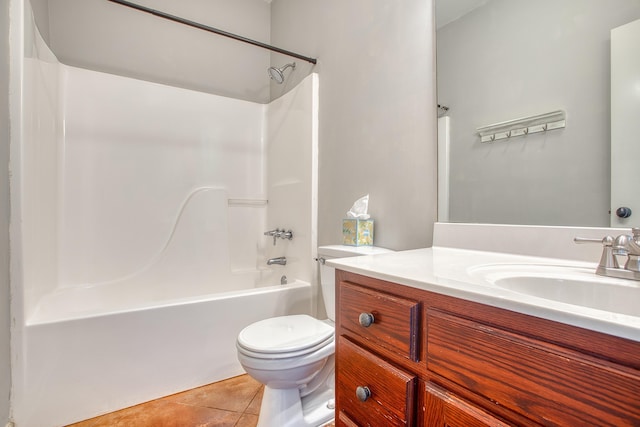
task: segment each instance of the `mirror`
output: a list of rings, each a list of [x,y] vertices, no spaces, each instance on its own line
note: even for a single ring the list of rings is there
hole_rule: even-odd
[[[436,0],[437,78],[438,104],[446,108],[439,108],[439,140],[440,195],[440,221],[457,222],[602,227],[610,225],[611,175],[611,30],[640,18],[640,0],[618,0],[614,2],[599,0]],[[525,125],[519,134],[483,143],[476,129],[492,124],[554,112],[563,111],[566,118],[564,127],[528,134]],[[630,220],[639,225],[640,209]]]

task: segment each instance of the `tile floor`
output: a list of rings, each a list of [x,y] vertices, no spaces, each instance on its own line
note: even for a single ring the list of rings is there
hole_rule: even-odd
[[[243,375],[226,380],[162,398],[101,416],[73,424],[67,427],[255,427],[257,423],[263,389],[262,385],[247,375]],[[325,427],[335,426],[332,422]]]

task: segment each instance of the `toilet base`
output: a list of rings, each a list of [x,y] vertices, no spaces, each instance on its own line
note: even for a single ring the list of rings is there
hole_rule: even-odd
[[[335,412],[333,405],[334,391],[327,386],[321,387],[301,399],[299,389],[275,389],[265,386],[257,427],[271,427],[275,426],[286,427],[317,427],[325,425],[335,418]]]

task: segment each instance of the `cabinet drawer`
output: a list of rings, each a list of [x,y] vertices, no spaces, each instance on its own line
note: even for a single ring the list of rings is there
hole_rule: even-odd
[[[336,399],[339,403],[338,410],[345,413],[346,417],[359,425],[368,426],[405,426],[413,424],[416,381],[415,376],[402,370],[370,353],[341,336],[338,342],[337,362],[338,372],[336,386]],[[365,388],[370,392],[364,401],[357,395],[358,387]]]
[[[340,298],[340,309],[339,313],[341,327],[350,331],[374,344],[392,351],[406,358],[414,361],[418,361],[419,313],[420,306],[418,302],[362,287],[349,282],[341,282],[339,286]],[[372,323],[368,326],[363,326],[360,321],[360,315],[371,315]]]
[[[427,310],[427,366],[429,370],[471,390],[475,393],[543,425],[574,426],[590,425],[617,426],[640,426],[640,374],[635,370],[522,336],[481,323],[461,318],[436,310]]]

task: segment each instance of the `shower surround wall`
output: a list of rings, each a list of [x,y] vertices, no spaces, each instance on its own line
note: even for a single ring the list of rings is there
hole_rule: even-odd
[[[20,427],[62,425],[242,373],[235,356],[235,338],[242,327],[259,319],[283,314],[312,312],[315,277],[317,189],[317,75],[311,75],[288,94],[268,105],[258,104],[60,65],[38,34],[25,1],[23,50],[27,54],[12,71],[18,83],[14,114],[19,116],[12,141],[12,215],[18,219],[12,227],[12,309],[16,325],[12,333],[13,416]],[[294,231],[293,241],[278,240],[276,244],[262,232],[277,227]],[[267,257],[287,256],[288,266],[266,266]],[[288,286],[279,286],[282,275],[288,276]]]
[[[265,225],[266,198],[263,126],[267,106],[64,66],[65,91],[64,110],[65,123],[60,273],[60,282],[66,286],[106,283],[142,275],[155,282],[232,280],[234,272],[256,272],[258,255],[255,235],[260,235]],[[189,245],[185,260],[165,259],[161,253],[173,231],[182,205],[186,207],[181,218],[190,215],[195,223],[206,224],[206,230],[185,231],[189,240],[175,243]],[[187,210],[192,202],[200,205],[196,213]],[[148,271],[160,267],[158,274]],[[186,271],[179,267],[190,266]]]

